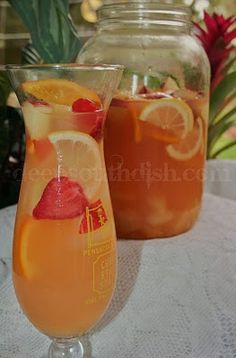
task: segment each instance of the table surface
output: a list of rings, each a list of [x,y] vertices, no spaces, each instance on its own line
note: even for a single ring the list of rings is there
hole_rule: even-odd
[[[116,290],[108,311],[95,329],[83,338],[86,356],[92,358],[236,358],[236,226],[235,221],[236,201],[216,196],[208,193],[204,197],[203,207],[199,220],[191,231],[171,239],[138,241],[128,240],[118,241],[118,277]],[[7,265],[2,265],[0,291],[0,358],[39,358],[46,352],[49,340],[37,331],[25,318],[16,301],[9,272],[6,267],[10,262],[12,234],[15,211],[15,206],[0,211],[0,256]]]

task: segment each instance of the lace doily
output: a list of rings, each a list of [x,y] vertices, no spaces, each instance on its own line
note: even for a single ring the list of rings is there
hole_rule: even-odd
[[[200,219],[191,231],[172,239],[143,241],[119,241],[119,271],[116,291],[108,312],[94,330],[82,339],[86,352],[86,357],[95,358],[236,358],[236,227],[235,223],[236,211],[236,202],[206,194],[204,200],[204,205]],[[47,351],[49,340],[34,329],[24,316],[16,302],[10,278],[0,287],[0,358],[41,358]],[[2,234],[2,227],[0,222],[0,231]]]

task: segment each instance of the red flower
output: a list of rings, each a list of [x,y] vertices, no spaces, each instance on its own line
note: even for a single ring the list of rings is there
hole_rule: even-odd
[[[233,25],[236,25],[236,17],[233,16],[226,18],[222,15],[217,15],[215,12],[212,16],[205,12],[204,13],[204,21],[206,26],[206,30],[205,30],[195,23],[195,28],[197,35],[201,42],[208,56],[211,66],[211,83],[212,91],[224,77],[226,71],[226,65],[230,54],[236,47],[231,44],[232,40],[236,38],[236,28],[231,29]]]

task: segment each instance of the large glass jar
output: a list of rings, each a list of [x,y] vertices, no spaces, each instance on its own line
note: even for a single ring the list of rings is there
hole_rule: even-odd
[[[77,61],[94,63],[121,64],[126,68],[119,90],[113,99],[109,112],[105,130],[105,157],[118,237],[140,239],[173,236],[188,230],[196,220],[200,209],[203,189],[203,175],[206,150],[210,71],[207,57],[203,49],[191,33],[191,15],[187,7],[179,7],[149,2],[138,1],[132,2],[106,5],[100,10],[97,34],[87,42],[80,52]]]

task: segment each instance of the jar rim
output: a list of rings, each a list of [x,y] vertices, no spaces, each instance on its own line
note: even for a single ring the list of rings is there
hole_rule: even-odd
[[[98,15],[99,23],[109,21],[121,21],[123,20],[129,22],[139,22],[146,21],[152,23],[162,23],[167,22],[187,24],[191,25],[191,17],[192,13],[189,7],[184,5],[170,4],[164,0],[158,1],[158,3],[151,0],[129,0],[129,2],[124,0],[120,0],[116,3],[110,0],[107,0],[103,6],[98,10]]]
[[[8,64],[0,66],[0,70],[15,70],[15,71],[19,70],[36,71],[34,70],[40,71],[55,70],[59,71],[63,71],[67,70],[70,71],[74,71],[76,72],[77,70],[84,71],[90,70],[103,71],[103,70],[110,71],[123,70],[124,66],[123,65],[115,64],[89,64],[69,63],[67,64],[25,64],[21,65],[17,64]]]

